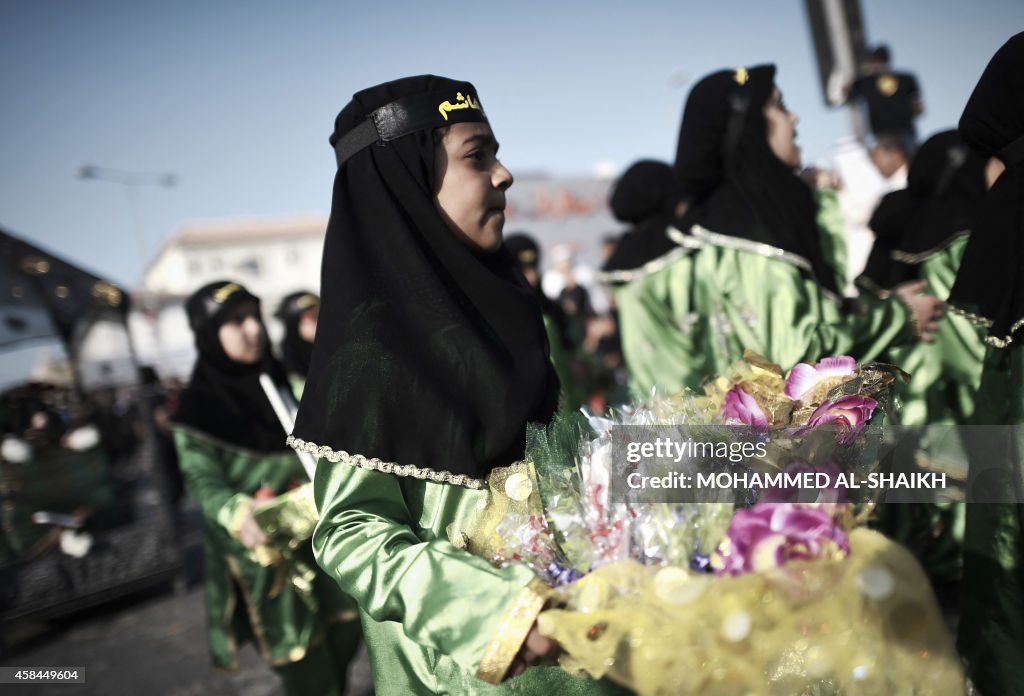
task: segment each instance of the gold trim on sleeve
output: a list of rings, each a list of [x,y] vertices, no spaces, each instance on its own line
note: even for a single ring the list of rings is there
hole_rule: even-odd
[[[700,242],[685,234],[669,224],[665,232],[667,238],[678,246],[677,247],[633,269],[627,269],[608,271],[602,271],[597,274],[597,280],[603,284],[625,283],[632,282],[666,268],[675,261],[690,254],[701,246]]]
[[[801,269],[814,276],[813,270],[809,261],[802,256],[768,244],[747,239],[713,232],[699,225],[694,225],[691,229],[691,235],[701,241],[709,245],[738,250],[782,261]],[[819,281],[818,286],[822,295],[838,305],[842,303],[842,299],[834,293],[823,287]]]
[[[963,230],[953,235],[934,248],[918,253],[912,253],[894,249],[891,253],[891,258],[899,262],[911,265],[916,265],[921,263],[950,246],[957,241],[970,235],[970,230]]]
[[[1006,348],[1011,345],[1014,341],[1013,335],[1024,326],[1024,316],[1013,324],[1005,337],[1001,337],[989,335],[984,338],[985,343],[997,348]],[[973,324],[987,328],[991,328],[994,322],[992,320],[968,311],[952,305],[947,305],[948,311],[953,314],[963,317]]]
[[[635,269],[607,271],[602,271],[597,274],[597,279],[601,284],[629,283],[652,274],[667,267],[677,260],[691,254],[693,250],[681,247],[676,247],[665,254],[643,264]]]
[[[860,288],[870,292],[881,299],[888,299],[893,296],[892,290],[884,288],[867,276],[861,275],[855,279],[855,284]]]
[[[538,578],[534,578],[516,597],[504,615],[494,637],[485,649],[476,676],[483,681],[492,684],[499,684],[507,673],[533,625],[548,599],[550,594],[550,588]]]
[[[409,465],[403,465],[374,458],[368,458],[359,454],[350,454],[342,450],[335,450],[328,446],[323,446],[289,435],[287,439],[288,446],[299,452],[305,452],[333,463],[344,463],[367,470],[371,470],[403,477],[408,477],[435,482],[462,486],[471,489],[481,489],[485,487],[484,481],[462,474],[457,474]]]

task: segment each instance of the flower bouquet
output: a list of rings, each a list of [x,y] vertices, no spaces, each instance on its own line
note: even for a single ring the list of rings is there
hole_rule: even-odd
[[[267,543],[250,550],[250,558],[264,566],[277,568],[277,574],[270,591],[270,598],[276,597],[287,582],[294,586],[305,603],[312,609],[316,610],[316,600],[313,594],[313,584],[316,574],[311,555],[307,551],[309,542],[318,520],[318,514],[313,495],[313,484],[294,482],[283,492],[278,493],[264,485],[253,494],[257,504],[253,509],[253,517],[267,538]]]
[[[780,485],[729,486],[671,491],[661,499],[636,494],[621,482],[638,473],[636,458],[624,457],[620,433],[652,433],[666,427],[719,444],[752,443],[754,454],[741,462],[710,460],[719,475],[752,475],[778,483],[781,474],[824,475],[828,481],[871,458],[870,428],[900,371],[881,365],[858,366],[848,357],[795,366],[788,374],[758,356],[750,355],[706,386],[704,395],[654,396],[648,403],[622,409],[603,418],[563,419],[528,433],[527,461],[491,474],[489,501],[468,547],[498,564],[524,562],[552,586],[552,607],[538,616],[539,629],[563,645],[562,667],[597,678],[606,676],[642,694],[960,694],[964,689],[959,664],[925,576],[909,552],[878,533],[859,527],[871,500],[847,500],[847,491],[833,484],[808,490]]]

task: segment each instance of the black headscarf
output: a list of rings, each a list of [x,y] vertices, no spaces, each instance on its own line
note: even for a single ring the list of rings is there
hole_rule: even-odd
[[[524,232],[515,232],[505,236],[504,243],[506,248],[511,255],[518,270],[524,274],[527,269],[532,268],[537,271],[539,281],[539,271],[541,263],[540,247],[534,238]],[[547,318],[553,322],[563,346],[571,349],[574,345],[569,326],[569,322],[560,305],[549,298],[538,284],[533,290],[542,312]]]
[[[988,325],[987,343],[1005,348],[1014,340],[1021,340],[1021,330],[1024,325],[1024,32],[1013,37],[999,49],[987,66],[967,104],[959,124],[959,133],[978,155],[984,158],[999,157],[1007,167],[988,193],[966,249],[959,273],[949,299],[951,305],[974,315]]]
[[[434,129],[443,121],[384,143],[357,150],[339,169],[334,182],[332,209],[325,241],[321,288],[322,306],[312,362],[294,432],[305,443],[400,464],[482,478],[494,467],[510,464],[524,455],[526,422],[549,422],[557,406],[558,382],[550,363],[539,305],[503,246],[493,253],[475,253],[458,240],[434,206]],[[456,93],[477,97],[473,85],[435,76],[418,76],[387,83],[357,93],[337,117],[331,145],[366,121],[369,114],[397,99],[443,93],[454,103]]]
[[[300,336],[299,325],[303,314],[308,310],[320,306],[320,299],[316,294],[305,291],[298,291],[287,296],[283,299],[275,315],[281,320],[285,328],[285,335],[281,344],[282,363],[288,374],[296,374],[304,378],[308,375],[313,344]]]
[[[185,307],[194,334],[198,357],[189,383],[182,393],[174,422],[197,430],[224,442],[250,450],[268,453],[288,451],[285,432],[259,382],[260,374],[270,374],[279,388],[287,384],[283,372],[269,350],[265,327],[263,331],[264,348],[262,361],[251,365],[234,362],[224,351],[218,333],[231,309],[246,301],[255,302],[258,310],[259,300],[239,284],[229,281],[218,281],[202,287],[187,299]]]
[[[890,290],[901,283],[920,278],[920,263],[970,231],[979,212],[986,192],[984,176],[985,160],[972,151],[954,129],[933,135],[917,151],[909,172],[907,188],[887,194],[878,205],[869,224],[876,238],[862,277],[858,282],[870,288]]]
[[[614,215],[620,221],[634,226],[619,238],[613,252],[602,268],[604,277],[613,282],[625,271],[634,271],[678,248],[665,234],[672,220],[672,208],[674,203],[673,172],[669,164],[651,160],[641,160],[630,166],[617,181],[609,199],[609,205]]]
[[[690,204],[686,214],[679,224],[683,230],[699,225],[715,233],[742,238],[779,248],[802,259],[821,288],[839,298],[835,275],[825,260],[812,190],[772,152],[767,139],[767,123],[762,110],[773,94],[775,65],[761,66],[716,72],[702,79],[691,91],[686,104],[679,139],[675,167],[681,198]]]

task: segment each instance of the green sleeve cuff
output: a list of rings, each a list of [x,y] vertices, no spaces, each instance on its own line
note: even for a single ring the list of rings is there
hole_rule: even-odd
[[[253,498],[243,493],[239,493],[232,496],[220,509],[217,514],[217,522],[226,529],[233,538],[238,539],[242,523],[254,504]]]

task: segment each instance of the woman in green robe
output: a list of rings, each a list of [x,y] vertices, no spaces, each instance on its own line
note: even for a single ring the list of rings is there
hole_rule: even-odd
[[[947,298],[958,270],[968,238],[986,191],[984,159],[972,152],[954,130],[934,134],[919,149],[910,168],[907,188],[885,195],[869,222],[876,239],[862,276],[857,281],[859,287],[883,299],[892,296],[899,285],[916,280],[926,280],[930,291],[942,300]],[[941,324],[933,343],[892,348],[886,359],[911,374],[909,384],[901,392],[900,422],[904,425],[969,424],[980,379],[984,347],[981,331],[968,319],[954,314]]]
[[[285,694],[344,694],[347,668],[361,635],[352,603],[323,572],[312,574],[312,584],[305,583],[315,566],[309,542],[296,544],[288,561],[272,547],[253,517],[262,497],[272,496],[309,479],[298,458],[286,445],[286,434],[259,380],[267,374],[285,395],[287,388],[283,371],[271,355],[257,299],[237,283],[222,280],[202,287],[187,300],[186,308],[199,356],[172,426],[186,488],[201,507],[204,533],[204,575],[210,653],[215,668],[237,670],[237,645],[251,639],[264,659],[282,678]]]
[[[301,398],[309,366],[319,315],[320,299],[316,294],[306,291],[300,291],[289,294],[282,299],[275,315],[284,325],[285,333],[280,345],[281,362],[296,398]]]
[[[987,175],[991,184],[970,238],[949,301],[954,310],[985,328],[987,346],[973,420],[980,426],[1010,426],[1001,428],[980,428],[978,447],[972,448],[964,552],[964,577],[958,647],[967,661],[970,678],[982,694],[1024,694],[1024,437],[1024,289],[1024,33],[1019,33],[1002,46],[988,64],[966,106],[959,125],[960,136],[980,156],[989,160]]]
[[[688,240],[672,227],[673,186],[672,169],[668,164],[651,160],[641,160],[630,166],[616,183],[609,200],[609,206],[617,219],[633,226],[616,241],[615,249],[602,268],[599,280],[610,288],[616,302],[624,358],[629,376],[629,388],[635,398],[647,398],[655,388],[663,394],[698,388],[705,377],[702,356],[694,347],[689,328],[697,320],[690,299],[692,264],[689,257],[693,249],[685,245]]]
[[[387,83],[357,93],[337,117],[331,141],[339,163],[324,250],[321,319],[306,388],[290,444],[319,457],[314,488],[321,519],[313,536],[316,559],[359,604],[377,694],[560,694],[607,693],[611,686],[573,677],[556,667],[527,667],[555,649],[534,626],[547,597],[530,570],[518,564],[500,568],[464,550],[466,533],[487,496],[485,481],[491,471],[523,458],[527,422],[548,422],[557,408],[559,385],[550,361],[540,307],[502,242],[505,194],[513,179],[497,158],[498,146],[473,85],[435,76],[418,76]]]
[[[929,341],[943,310],[939,300],[918,294],[924,283],[900,287],[894,299],[869,299],[854,309],[841,300],[834,260],[820,227],[812,189],[794,173],[800,164],[800,149],[795,143],[796,116],[786,110],[774,80],[774,65],[716,72],[699,81],[687,99],[674,169],[686,212],[676,225],[685,232],[688,245],[698,247],[691,257],[690,304],[697,319],[689,328],[690,338],[702,359],[704,376],[720,374],[749,349],[784,367],[847,353],[862,361],[873,360],[888,346],[920,336]]]
[[[970,150],[955,130],[934,134],[918,149],[909,172],[907,188],[885,195],[869,222],[876,239],[864,271],[856,283],[864,291],[880,298],[889,297],[901,283],[925,279],[931,292],[941,299],[947,298],[960,265],[963,252],[986,191],[985,160]],[[966,477],[965,443],[960,440],[961,432],[950,427],[926,428],[922,426],[959,426],[970,424],[980,380],[984,353],[983,333],[970,320],[955,313],[940,324],[934,343],[892,347],[883,358],[910,374],[909,382],[896,384],[901,404],[896,421],[905,427],[901,439],[920,467]],[[961,551],[965,509],[963,504],[945,501],[933,504],[886,505],[879,509],[880,526],[885,532],[913,549],[934,582],[958,582],[961,575]]]

